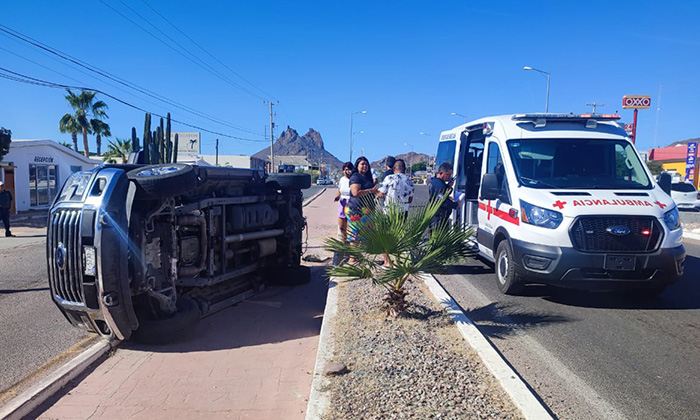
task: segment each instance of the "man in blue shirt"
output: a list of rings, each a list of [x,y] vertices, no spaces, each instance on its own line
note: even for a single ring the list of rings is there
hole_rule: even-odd
[[[439,166],[437,175],[431,179],[429,186],[429,197],[431,201],[444,198],[447,194],[448,196],[443,202],[436,214],[431,221],[431,226],[434,226],[449,219],[452,211],[458,207],[458,203],[455,203],[452,198],[448,195],[451,189],[455,180],[452,178],[453,170],[452,165],[448,162],[444,162]]]

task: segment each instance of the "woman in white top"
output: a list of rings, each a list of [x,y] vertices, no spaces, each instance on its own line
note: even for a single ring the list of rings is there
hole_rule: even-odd
[[[339,202],[338,207],[338,223],[342,241],[346,243],[347,237],[347,220],[345,214],[345,210],[350,194],[350,186],[349,181],[350,177],[354,171],[354,165],[350,162],[345,162],[343,166],[343,175],[338,183],[339,187],[337,194],[334,200]]]

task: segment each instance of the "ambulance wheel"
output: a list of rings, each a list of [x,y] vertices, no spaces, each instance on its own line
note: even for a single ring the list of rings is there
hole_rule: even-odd
[[[522,279],[515,273],[514,260],[512,248],[508,240],[504,239],[498,245],[495,258],[495,270],[498,282],[498,288],[503,294],[514,295],[518,294],[523,291],[524,286]]]

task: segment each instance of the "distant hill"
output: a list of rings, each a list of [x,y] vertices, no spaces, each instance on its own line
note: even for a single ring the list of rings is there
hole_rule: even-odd
[[[335,169],[342,169],[342,162],[333,155],[324,149],[324,144],[320,132],[316,131],[312,128],[303,136],[299,136],[298,132],[292,128],[288,126],[286,130],[280,135],[273,145],[273,149],[276,156],[283,156],[298,155],[307,156],[311,162],[319,162],[326,166],[330,166]],[[252,156],[254,157],[269,160],[270,148],[266,147]]]
[[[676,146],[685,145],[691,142],[699,142],[700,144],[700,138],[695,138],[691,139],[688,139],[680,141],[677,141],[672,143],[665,147],[672,147]]]
[[[430,156],[426,154],[422,153],[409,152],[409,153],[395,155],[394,157],[397,159],[403,159],[406,164],[407,169],[411,165],[422,162],[429,163],[430,161]],[[376,170],[382,172],[386,170],[385,165],[386,156],[380,160],[371,163],[371,167]]]

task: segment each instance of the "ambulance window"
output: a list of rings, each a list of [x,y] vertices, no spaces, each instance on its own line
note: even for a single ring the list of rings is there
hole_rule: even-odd
[[[441,141],[439,144],[435,164],[435,169],[437,169],[442,163],[447,162],[451,164],[454,168],[454,158],[456,147],[456,140],[451,140],[449,141]]]
[[[501,153],[498,144],[493,142],[488,145],[487,166],[486,173],[496,174],[500,193],[499,199],[502,201],[510,204],[510,200],[507,185],[507,181],[505,175],[505,170]]]

